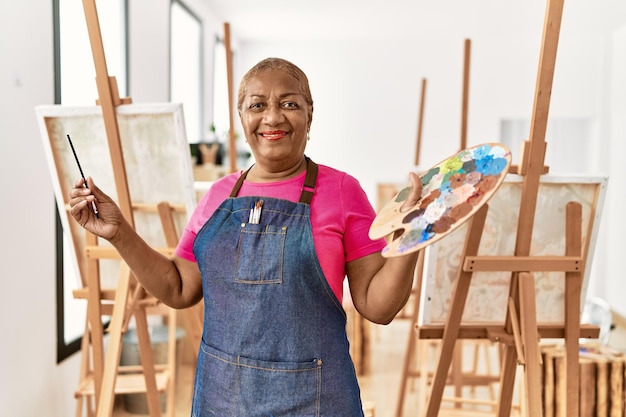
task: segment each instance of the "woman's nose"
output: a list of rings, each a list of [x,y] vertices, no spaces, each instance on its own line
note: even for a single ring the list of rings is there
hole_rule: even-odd
[[[266,111],[264,113],[264,122],[269,125],[275,125],[280,123],[284,121],[284,115],[280,106],[272,105],[267,107]]]

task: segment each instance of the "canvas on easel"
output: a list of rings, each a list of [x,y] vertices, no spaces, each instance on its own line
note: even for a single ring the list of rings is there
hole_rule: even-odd
[[[573,201],[579,202],[583,208],[583,227],[587,253],[581,302],[584,302],[591,269],[600,216],[604,201],[608,179],[603,176],[579,175],[558,175],[548,174],[541,177],[531,251],[532,256],[563,255],[565,248],[565,224],[563,220],[566,203]],[[425,272],[419,325],[445,323],[457,273],[461,265],[461,252],[468,227],[461,227],[442,240],[426,248]],[[521,194],[521,178],[514,174],[509,174],[500,189],[489,202],[489,209],[478,255],[513,255]],[[502,324],[505,320],[510,282],[510,273],[498,271],[482,271],[473,274],[463,317],[463,324],[492,323]],[[536,271],[535,275],[537,284],[537,322],[542,323],[562,323],[564,319],[564,284],[563,273],[552,271]]]
[[[125,161],[129,189],[131,193],[137,232],[153,247],[166,247],[165,240],[155,208],[159,202],[166,201],[174,208],[176,229],[182,231],[189,216],[196,204],[189,147],[186,137],[182,105],[175,103],[151,103],[147,104],[125,104],[117,107],[117,115]],[[69,217],[66,209],[70,190],[80,175],[66,135],[70,135],[86,175],[92,177],[99,187],[117,201],[117,193],[101,109],[96,106],[73,107],[53,105],[36,107],[36,112],[52,178],[63,229],[70,232],[69,240],[78,269],[78,276],[84,276],[85,233],[78,223]],[[119,269],[119,260],[103,261],[103,284],[115,284],[106,280],[111,276],[116,277]]]

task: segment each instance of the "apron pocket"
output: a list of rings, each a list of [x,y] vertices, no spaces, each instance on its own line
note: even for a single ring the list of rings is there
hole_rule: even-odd
[[[314,359],[304,362],[273,362],[240,357],[229,355],[202,343],[198,364],[194,393],[192,416],[197,417],[217,415],[221,416],[270,417],[318,417],[320,412],[322,359]]]
[[[253,284],[273,284],[282,283],[283,277],[283,269],[284,249],[287,227],[283,226],[242,223],[237,244],[237,255],[235,269],[235,282]]]

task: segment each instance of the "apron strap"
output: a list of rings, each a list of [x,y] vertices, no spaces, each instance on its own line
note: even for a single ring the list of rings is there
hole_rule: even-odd
[[[303,203],[310,204],[314,193],[315,193],[315,189],[318,170],[318,165],[309,158],[305,156],[305,158],[307,161],[307,171],[301,194],[299,201]]]
[[[318,165],[309,158],[305,156],[307,163],[307,171],[299,202],[310,204],[313,196],[315,192],[318,169]],[[238,179],[231,192],[230,197],[232,198],[236,197],[248,173],[253,166],[244,171]]]
[[[245,178],[252,167],[253,166],[251,166],[241,174],[233,188],[229,197],[232,198],[236,197],[242,185]]]

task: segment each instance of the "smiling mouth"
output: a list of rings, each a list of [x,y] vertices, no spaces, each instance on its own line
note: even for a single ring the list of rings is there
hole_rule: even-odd
[[[277,131],[273,131],[265,132],[260,133],[260,136],[268,140],[277,140],[282,138],[287,135],[287,131],[278,130]]]

